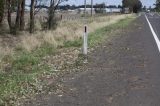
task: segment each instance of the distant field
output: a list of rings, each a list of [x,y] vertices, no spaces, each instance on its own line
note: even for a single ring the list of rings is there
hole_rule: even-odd
[[[65,21],[80,20],[84,19],[84,15],[83,14],[79,14],[70,12],[58,12],[60,13],[56,13],[56,19],[58,20]],[[35,16],[36,20],[45,21],[47,20],[47,12],[38,12]],[[103,14],[99,13],[101,14],[93,14],[93,18],[96,17],[104,16],[115,15],[120,15],[120,13],[109,13]],[[29,12],[26,12],[25,15],[26,24],[28,22],[30,17],[29,18],[30,14]],[[12,17],[13,17],[12,21],[14,22],[16,17],[16,13],[12,13]],[[86,18],[91,16],[91,14],[86,14]]]

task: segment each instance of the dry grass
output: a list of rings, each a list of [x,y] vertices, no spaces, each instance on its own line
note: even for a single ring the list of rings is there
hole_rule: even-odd
[[[13,52],[13,49],[12,49],[8,47],[7,47],[3,48],[5,47],[0,47],[0,73],[3,73],[4,69],[3,71],[4,67],[5,67],[9,65],[8,61],[6,61],[4,62],[3,60],[5,57],[12,56]]]
[[[103,16],[94,18],[90,18],[86,20],[78,20],[68,21],[64,21],[60,23],[59,24],[57,29],[53,31],[50,31],[38,32],[35,34],[31,36],[22,36],[21,39],[22,39],[20,44],[22,47],[23,48],[29,51],[33,50],[33,49],[38,47],[42,45],[40,44],[48,43],[54,45],[55,47],[60,46],[62,46],[65,41],[72,41],[81,37],[82,37],[83,33],[83,28],[85,24],[88,26],[89,30],[89,32],[92,32],[99,28],[103,28],[102,27],[118,22],[117,21],[125,18],[130,16],[132,15],[116,15],[112,16]]]
[[[19,45],[20,46],[21,46],[27,50],[28,51],[30,51],[41,46],[41,43],[40,38],[39,40],[37,36],[31,36],[33,35],[29,36],[31,35],[26,35],[22,37],[21,36],[21,41]]]
[[[102,27],[118,22],[117,21],[125,18],[130,16],[132,15],[115,15],[111,16],[105,16],[89,18],[84,20],[79,20],[67,21],[63,21],[59,23],[57,29],[53,31],[46,31],[36,32],[35,34],[31,35],[28,34],[30,33],[26,33],[21,36],[20,35],[20,40],[16,47],[18,47],[22,48],[28,51],[30,51],[34,50],[34,49],[39,47],[45,43],[48,43],[54,45],[55,47],[59,46],[63,46],[64,42],[67,41],[72,41],[81,37],[82,37],[84,28],[83,30],[84,25],[87,25],[90,33],[91,32],[92,32],[99,28],[103,28]],[[0,59],[6,55],[13,53],[13,49],[12,49],[8,47],[0,47]]]
[[[9,47],[1,47],[0,45],[0,64],[2,61],[1,60],[6,56],[13,54],[13,49]],[[0,67],[0,69],[1,69],[1,68]]]
[[[126,20],[122,20],[118,22],[117,21],[126,17],[126,15],[118,15],[116,16],[90,18],[86,20],[82,20],[64,21],[59,24],[57,29],[53,31],[40,31],[32,35],[26,32],[21,32],[20,36],[15,37],[13,36],[6,36],[0,39],[0,60],[3,58],[3,61],[0,61],[0,78],[1,78],[0,95],[2,96],[0,99],[0,105],[13,105],[17,102],[21,101],[21,98],[25,99],[25,97],[31,97],[37,94],[42,93],[47,93],[47,91],[50,91],[50,86],[51,84],[56,94],[59,90],[59,86],[57,89],[57,85],[54,79],[59,78],[67,73],[68,74],[75,71],[82,71],[79,68],[83,59],[83,56],[78,54],[81,52],[78,48],[81,44],[81,39],[77,39],[83,35],[83,28],[86,23],[89,28],[89,32],[95,32],[90,34],[89,40],[91,44],[102,42],[103,39],[109,37],[105,35],[109,35],[113,31],[120,29],[123,27],[128,25],[131,20],[127,17]],[[64,48],[56,50],[55,47],[62,46],[71,48]],[[105,26],[109,25],[107,31]],[[73,44],[78,46],[71,47]],[[73,42],[64,42],[67,41],[71,41],[74,40]],[[33,51],[29,52],[24,51],[24,49],[28,51]],[[13,54],[14,49],[17,51]],[[112,24],[116,22],[116,24]]]

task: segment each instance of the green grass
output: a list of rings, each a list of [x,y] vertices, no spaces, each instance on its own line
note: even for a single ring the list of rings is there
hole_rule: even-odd
[[[31,95],[42,91],[42,89],[43,83],[40,82],[38,78],[39,78],[39,76],[45,72],[49,74],[54,72],[51,72],[52,69],[46,64],[47,65],[39,65],[44,56],[53,55],[56,53],[56,49],[51,45],[47,44],[44,44],[43,46],[31,52],[27,52],[27,51],[21,49],[17,49],[15,55],[11,56],[7,56],[2,60],[6,63],[10,63],[11,65],[7,70],[6,68],[6,72],[0,73],[0,105],[14,105],[14,102],[20,97]],[[121,28],[127,27],[129,23],[134,19],[132,18],[126,18],[128,19],[121,20],[117,23],[97,30],[94,32],[89,34],[89,46],[92,47],[102,42],[106,39],[111,32]],[[83,38],[72,41],[65,42],[64,47],[80,47],[82,44],[82,39]]]
[[[107,26],[103,28],[97,29],[95,32],[89,33],[88,38],[88,42],[90,47],[92,47],[98,44],[103,42],[108,36],[109,38],[109,34],[117,29],[121,29],[127,27],[129,24],[131,22],[135,19],[133,18],[125,18],[127,19],[123,19],[121,20],[117,23]],[[82,46],[82,38],[80,39],[75,40],[73,41],[68,41],[64,43],[64,47],[78,47]]]
[[[11,103],[13,102],[11,101],[16,101],[18,97],[20,97],[24,96],[28,94],[32,94],[39,91],[39,85],[37,85],[38,81],[37,83],[38,74],[39,75],[45,72],[49,72],[51,70],[49,66],[47,64],[45,65],[39,66],[40,63],[43,57],[49,55],[54,55],[55,51],[55,48],[51,45],[44,45],[44,46],[37,49],[31,52],[28,52],[24,50],[22,51],[17,51],[17,53],[13,56],[9,56],[5,57],[3,61],[9,62],[11,63],[11,67],[7,70],[5,70],[10,72],[6,73],[0,73],[0,85],[1,83],[0,90],[0,105],[5,105],[10,104],[15,105]]]
[[[49,45],[44,45],[44,46],[37,49],[31,52],[23,51],[22,51],[14,56],[16,58],[11,59],[14,61],[12,61],[12,65],[13,69],[17,71],[17,70],[20,71],[22,70],[24,74],[25,71],[25,73],[29,73],[32,72],[30,73],[36,72],[38,71],[39,73],[38,66],[38,65],[43,57],[48,55],[52,55],[54,54],[56,49],[55,50],[54,46],[47,44]],[[28,72],[29,71],[31,72]]]

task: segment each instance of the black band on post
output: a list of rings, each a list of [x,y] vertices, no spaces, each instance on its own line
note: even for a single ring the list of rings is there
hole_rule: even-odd
[[[85,26],[85,33],[87,33],[87,26]]]

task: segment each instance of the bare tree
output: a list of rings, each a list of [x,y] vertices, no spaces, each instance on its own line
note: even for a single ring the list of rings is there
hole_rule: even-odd
[[[33,33],[35,28],[34,29],[35,23],[35,16],[43,7],[44,9],[44,4],[41,2],[44,0],[31,0],[30,9],[30,27],[29,32],[32,33]],[[47,2],[47,1],[48,0],[44,1]],[[46,7],[46,6],[45,5],[45,7]]]
[[[65,1],[68,1],[66,0],[50,0],[50,6],[48,10],[48,23],[47,21],[48,25],[48,29],[50,30],[54,28],[55,28],[56,19],[55,21],[54,17],[55,19],[55,12],[59,4]]]
[[[47,7],[45,6],[46,4],[47,3],[43,1],[45,0],[36,0],[35,3],[35,14],[34,12],[35,16],[38,12],[39,13],[40,10]]]
[[[69,0],[36,0],[35,9],[36,7],[35,13],[34,11],[35,14],[39,12],[42,8],[46,8],[44,9],[48,10],[48,14],[47,27],[49,30],[52,29],[54,29],[56,24],[55,15],[55,11],[56,13],[57,7],[58,7],[60,3],[67,1]],[[48,5],[49,3],[49,7]]]

